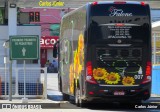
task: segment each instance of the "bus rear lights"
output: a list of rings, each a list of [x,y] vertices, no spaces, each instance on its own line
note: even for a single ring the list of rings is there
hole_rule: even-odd
[[[146,91],[145,90],[144,95],[148,95],[149,93],[150,92]]]
[[[91,91],[87,93],[90,95],[93,95],[94,93],[95,92]]]
[[[121,23],[116,23],[115,26],[120,27],[125,26],[125,24]]]
[[[94,76],[87,75],[86,77],[86,81],[92,84],[97,84],[97,83],[93,77]]]
[[[151,74],[151,69],[152,67],[151,62],[147,62],[146,69],[146,76],[150,76]]]
[[[146,73],[144,79],[142,83],[143,84],[150,82],[151,82],[151,72],[152,66],[150,61],[148,61],[146,65]]]
[[[86,80],[91,80],[92,78],[92,76],[86,76]]]
[[[94,78],[93,75],[93,71],[92,73],[93,69],[92,71],[92,65],[91,61],[88,61],[86,66],[87,68],[87,70],[86,81],[92,84],[97,84],[97,83]]]
[[[91,61],[88,61],[87,64],[87,73],[88,75],[92,75],[92,66]]]
[[[98,4],[98,2],[96,1],[92,3],[93,6]]]
[[[143,84],[145,84],[151,82],[151,79],[148,79],[146,77],[142,83]]]
[[[145,2],[141,2],[141,5],[144,6],[145,6]]]
[[[114,3],[115,4],[125,4],[127,3],[123,0],[115,0]]]

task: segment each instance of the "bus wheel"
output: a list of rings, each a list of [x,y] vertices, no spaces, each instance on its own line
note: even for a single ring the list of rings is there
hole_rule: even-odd
[[[75,103],[77,106],[81,106],[79,104],[81,103],[79,102],[80,96],[80,90],[77,88],[75,91]]]
[[[83,99],[79,98],[79,106],[81,107],[85,107],[87,102],[86,103]]]
[[[77,87],[75,95],[75,104],[79,107],[85,107],[85,101],[84,100],[80,98],[80,91]]]
[[[68,101],[70,98],[70,96],[64,93],[63,94],[63,99],[64,101]]]

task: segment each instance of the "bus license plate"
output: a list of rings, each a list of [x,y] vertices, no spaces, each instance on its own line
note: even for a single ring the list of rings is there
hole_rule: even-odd
[[[123,91],[116,91],[115,90],[114,95],[125,95],[125,92]]]

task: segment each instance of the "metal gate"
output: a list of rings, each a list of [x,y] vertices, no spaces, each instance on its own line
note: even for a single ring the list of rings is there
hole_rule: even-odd
[[[26,88],[24,88],[24,69],[22,68],[13,68],[12,71],[12,97],[24,97],[24,91],[26,91],[26,97],[39,98],[43,98],[47,99],[47,68],[26,68],[26,73],[25,77],[26,81]],[[9,96],[9,69],[7,68],[0,68],[0,97],[3,98],[8,98]]]

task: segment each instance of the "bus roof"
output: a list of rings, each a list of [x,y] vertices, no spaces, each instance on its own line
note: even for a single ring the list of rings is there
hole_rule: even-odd
[[[95,2],[91,2],[87,3],[90,4],[90,5],[97,2],[97,4],[117,4],[115,3],[120,4],[122,3],[123,4],[138,4],[136,5],[141,4],[148,4],[148,3],[141,1],[137,2],[139,1],[96,1]]]

